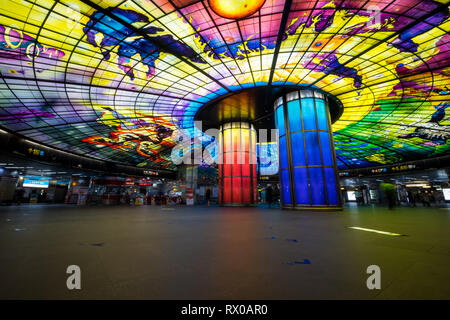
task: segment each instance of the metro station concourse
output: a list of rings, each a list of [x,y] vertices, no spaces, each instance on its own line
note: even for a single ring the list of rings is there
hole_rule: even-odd
[[[101,0],[0,0],[0,299],[450,299],[450,182],[450,17],[448,0]],[[81,288],[69,288],[66,269],[73,264],[82,271]],[[377,285],[369,286],[370,266],[376,266],[382,275]]]

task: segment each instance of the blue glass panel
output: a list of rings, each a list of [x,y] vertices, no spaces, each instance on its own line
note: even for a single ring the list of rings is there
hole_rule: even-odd
[[[279,129],[279,135],[281,136],[285,134],[285,130],[284,113],[283,106],[280,106],[276,111],[276,116],[277,120],[276,122],[278,126],[277,128]]]
[[[280,156],[280,159],[281,169],[287,169],[288,167],[288,158],[286,142],[286,137],[284,136],[282,137],[280,137],[279,141],[280,145],[279,148],[280,148],[279,152]]]
[[[325,170],[325,179],[327,187],[327,189],[328,201],[330,205],[337,205],[338,203],[338,198],[335,179],[334,168],[324,168]]]
[[[309,172],[312,202],[313,205],[322,205],[326,204],[325,197],[325,192],[323,175],[322,168],[320,167],[310,167],[308,168]]]
[[[324,100],[318,99],[315,100],[316,103],[317,117],[319,128],[321,130],[328,130],[327,114],[326,113],[325,103]]]
[[[300,110],[300,105],[298,100],[296,100],[288,102],[287,106],[289,123],[290,128],[290,132],[293,132],[302,130],[302,124]]]
[[[314,107],[314,99],[312,98],[306,98],[301,100],[302,115],[303,119],[304,130],[312,130],[317,128],[316,125],[316,119]]]
[[[332,156],[332,152],[330,143],[329,134],[328,132],[320,132],[320,139],[322,151],[323,161],[323,165],[332,166],[333,164]]]
[[[308,132],[305,132],[305,142],[307,153],[307,157],[308,165],[321,165],[320,148],[317,133],[317,131],[312,131]]]
[[[302,166],[306,165],[305,154],[303,136],[304,135],[300,132],[292,134],[291,135],[291,140],[292,156],[293,166]]]
[[[289,174],[288,170],[283,170],[282,173],[282,184],[283,200],[284,204],[290,204],[292,203],[291,198],[290,186],[289,181]]]
[[[299,204],[310,204],[310,197],[308,184],[307,169],[305,168],[294,168],[294,177],[295,185],[296,203]]]

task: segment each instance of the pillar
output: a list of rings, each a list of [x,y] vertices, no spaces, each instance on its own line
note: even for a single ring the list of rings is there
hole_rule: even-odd
[[[279,151],[281,196],[283,208],[300,209],[341,209],[337,173],[337,169],[329,110],[326,96],[318,91],[302,89],[285,94],[277,99],[274,106],[276,127],[279,131]]]
[[[247,122],[230,122],[220,126],[219,135],[219,204],[227,206],[237,206],[256,205],[257,201],[257,196],[256,149],[256,131],[253,126]]]

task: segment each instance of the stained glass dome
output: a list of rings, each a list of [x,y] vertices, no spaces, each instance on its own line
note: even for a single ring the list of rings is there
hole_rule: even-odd
[[[343,114],[332,126],[338,164],[341,169],[388,164],[449,154],[450,118],[448,114],[450,77],[450,21],[447,1],[413,0],[347,1],[284,0],[248,1],[222,0],[218,1],[162,0],[60,0],[1,0],[0,15],[0,128],[35,141],[81,155],[143,167],[176,168],[170,159],[170,150],[176,143],[171,137],[175,129],[192,129],[195,114],[204,104],[225,94],[257,86],[302,86],[320,89],[336,97],[343,104]]]

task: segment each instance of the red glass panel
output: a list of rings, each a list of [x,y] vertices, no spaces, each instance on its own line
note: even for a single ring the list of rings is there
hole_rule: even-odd
[[[241,178],[239,177],[234,177],[232,178],[233,183],[232,187],[233,191],[233,203],[241,203],[242,201],[242,193]]]
[[[243,163],[248,164],[246,165],[250,164],[249,159],[250,161],[249,157],[249,153],[245,152],[244,154],[243,152]]]
[[[232,176],[234,177],[241,176],[241,169],[242,165],[238,164],[234,164],[233,166],[232,164]]]
[[[250,175],[250,168],[251,166],[247,164],[246,165],[242,165],[242,176],[245,177],[249,177]]]
[[[251,182],[250,178],[242,178],[243,192],[242,191],[243,197],[243,202],[247,204],[249,204],[251,201],[251,193],[252,195],[251,186]]]
[[[223,165],[224,169],[224,176],[227,177],[231,176],[231,171],[232,165],[230,164],[225,164]]]
[[[224,203],[230,203],[231,201],[231,178],[224,178],[224,184],[223,195]]]

